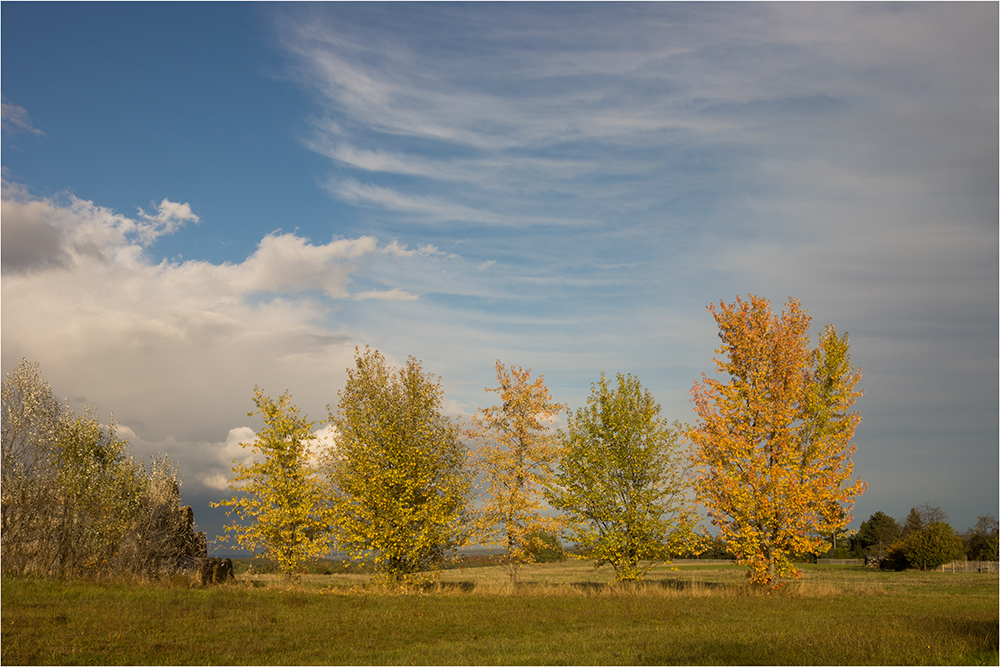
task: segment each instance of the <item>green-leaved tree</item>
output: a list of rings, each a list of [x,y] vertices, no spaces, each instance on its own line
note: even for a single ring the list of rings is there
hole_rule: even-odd
[[[698,550],[701,539],[695,532],[696,516],[688,497],[690,488],[678,447],[680,426],[670,424],[660,416],[660,406],[634,376],[618,374],[616,386],[611,385],[603,372],[600,381],[594,384],[586,407],[570,413],[568,421],[568,436],[553,486],[548,495],[550,505],[568,515],[570,527],[568,534],[580,553],[612,566],[619,581],[640,580],[654,560],[668,560],[673,555]]]

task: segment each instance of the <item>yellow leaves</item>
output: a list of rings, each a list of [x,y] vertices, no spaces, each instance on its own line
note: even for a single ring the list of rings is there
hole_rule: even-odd
[[[476,520],[477,535],[481,543],[504,545],[513,582],[516,576],[516,569],[522,562],[530,562],[531,556],[523,546],[524,536],[535,530],[558,530],[557,521],[541,515],[543,490],[551,475],[551,466],[558,453],[556,436],[547,433],[552,420],[566,406],[553,402],[541,376],[531,381],[531,369],[506,368],[498,359],[496,363],[498,387],[485,389],[498,394],[499,405],[479,409],[465,434],[479,445],[475,465],[482,474],[485,499]]]
[[[845,522],[850,512],[844,511],[833,521],[828,510],[832,505],[848,509],[864,489],[863,481],[849,482],[853,473],[851,437],[861,416],[847,412],[861,392],[854,391],[861,370],[851,368],[846,334],[839,338],[834,327],[826,327],[815,350],[808,350],[809,317],[796,300],[790,298],[783,313],[773,316],[767,300],[752,295],[748,303],[738,298],[734,304],[708,307],[719,327],[718,371],[730,376],[727,384],[705,378],[691,390],[699,422],[688,434],[694,446],[692,459],[698,470],[695,489],[732,549],[750,566],[750,580],[772,584],[779,578],[798,574],[788,555],[815,551],[822,542],[815,534]]]
[[[234,533],[239,546],[254,553],[264,553],[276,561],[282,571],[289,575],[298,572],[308,560],[324,555],[329,549],[329,510],[324,503],[322,488],[309,461],[314,423],[300,415],[287,392],[274,401],[257,387],[254,393],[254,401],[257,408],[250,416],[261,415],[266,425],[254,443],[240,443],[263,455],[264,460],[248,466],[234,462],[235,476],[229,486],[236,491],[238,482],[247,482],[238,488],[240,495],[212,504],[213,507],[229,507],[228,516],[235,514],[240,521],[249,521],[249,526],[234,522],[224,529]]]
[[[368,560],[395,579],[435,565],[448,551],[464,543],[468,495],[470,483],[466,466],[467,452],[458,437],[458,431],[441,412],[441,385],[423,372],[419,363],[411,357],[402,369],[390,369],[379,352],[368,348],[356,351],[355,368],[348,371],[348,382],[340,394],[339,415],[329,415],[339,432],[336,449],[324,457],[335,518],[337,547],[357,559]]]

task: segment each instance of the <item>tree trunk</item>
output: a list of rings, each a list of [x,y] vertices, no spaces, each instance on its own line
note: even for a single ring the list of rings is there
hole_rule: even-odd
[[[507,541],[508,539],[507,552],[510,581],[510,585],[514,586],[516,582],[516,564],[512,554],[513,544],[513,537],[508,530]]]

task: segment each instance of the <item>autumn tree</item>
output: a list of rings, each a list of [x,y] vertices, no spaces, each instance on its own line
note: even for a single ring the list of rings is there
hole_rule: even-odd
[[[558,455],[556,434],[549,432],[553,419],[565,406],[552,401],[542,376],[531,380],[531,370],[505,366],[498,360],[496,364],[497,387],[484,389],[497,394],[499,405],[478,409],[466,434],[478,444],[476,463],[484,484],[484,501],[477,520],[478,537],[481,543],[503,546],[511,584],[515,583],[518,569],[524,563],[533,561],[533,551],[540,546],[532,535],[540,532],[558,532],[559,524],[555,518],[544,514],[544,492],[551,479],[553,464]]]
[[[716,352],[717,371],[726,375],[726,381],[704,377],[692,390],[698,422],[689,432],[697,474],[695,486],[699,500],[707,506],[710,517],[740,562],[748,565],[748,578],[755,584],[778,586],[782,578],[801,576],[790,560],[795,554],[818,553],[824,544],[824,537],[846,526],[855,499],[867,486],[860,480],[852,481],[854,445],[850,443],[861,415],[851,409],[861,392],[854,389],[862,373],[851,366],[847,333],[840,337],[831,325],[822,330],[817,348],[809,349],[810,318],[796,299],[789,299],[782,314],[772,314],[768,300],[753,295],[747,300],[708,306],[718,325],[722,345]]]
[[[254,387],[255,410],[247,414],[251,417],[261,414],[265,425],[254,441],[239,444],[257,455],[258,460],[248,465],[234,461],[234,475],[229,488],[237,492],[232,498],[212,504],[213,507],[228,507],[227,516],[236,518],[231,524],[225,526],[226,534],[219,537],[224,543],[232,533],[239,547],[273,560],[287,578],[300,573],[309,561],[325,554],[329,548],[330,510],[325,500],[323,487],[311,462],[315,423],[308,420],[292,402],[288,391],[276,400],[267,396],[259,387]]]
[[[553,487],[547,495],[551,505],[567,514],[570,526],[569,535],[580,553],[596,559],[598,566],[611,563],[618,581],[639,581],[655,560],[665,560],[684,552],[697,552],[702,541],[695,531],[697,520],[688,492],[690,488],[679,446],[680,424],[670,425],[660,414],[660,406],[634,376],[618,374],[615,388],[602,372],[600,381],[594,384],[586,406],[570,413],[568,421],[568,438],[563,449]]]
[[[60,576],[94,574],[113,562],[126,535],[142,511],[143,492],[147,482],[143,469],[129,454],[127,441],[118,437],[117,426],[113,418],[108,425],[101,424],[92,409],[79,416],[69,413],[63,423],[59,440],[56,482],[59,493],[53,524],[58,536],[55,551],[54,569]]]
[[[405,582],[415,574],[436,567],[449,553],[466,542],[468,531],[468,505],[471,482],[466,465],[468,452],[459,437],[459,430],[441,411],[441,383],[423,371],[420,363],[411,356],[400,370],[392,369],[377,350],[356,351],[355,364],[340,395],[337,414],[331,411],[330,420],[337,430],[336,446],[330,450],[324,464],[332,491],[336,546],[354,559],[371,562],[383,577],[392,582]]]
[[[50,386],[41,375],[38,363],[22,360],[16,368],[5,376],[2,386],[2,462],[0,466],[0,518],[2,525],[0,540],[4,572],[23,574],[48,558],[48,540],[44,538],[49,534],[58,497],[55,481],[58,457],[58,438],[63,422],[63,408],[53,396]]]

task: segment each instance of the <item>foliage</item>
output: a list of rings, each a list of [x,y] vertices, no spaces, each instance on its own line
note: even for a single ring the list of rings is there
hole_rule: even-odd
[[[496,367],[498,386],[485,391],[498,393],[500,405],[480,409],[472,419],[467,435],[479,443],[476,466],[483,475],[485,487],[485,498],[477,519],[477,533],[481,544],[496,544],[505,547],[510,580],[512,584],[516,581],[517,569],[524,563],[534,560],[527,537],[532,531],[558,531],[558,520],[542,515],[544,490],[551,480],[553,462],[557,456],[556,437],[548,432],[552,418],[566,406],[552,401],[542,375],[531,381],[529,369],[506,367],[498,359]]]
[[[906,534],[889,549],[888,560],[898,568],[907,566],[924,570],[932,569],[941,565],[963,557],[965,553],[964,540],[944,521],[936,521],[925,525],[921,530],[913,530]]]
[[[51,560],[49,539],[58,493],[55,483],[58,457],[58,438],[63,418],[63,409],[53,396],[49,386],[42,377],[37,362],[22,361],[2,382],[2,447],[0,520],[2,524],[2,562],[4,572],[23,573],[39,567],[44,561],[46,569]]]
[[[594,384],[586,406],[569,415],[568,435],[554,483],[547,496],[553,508],[566,512],[569,518],[569,539],[576,543],[579,551],[597,560],[597,564],[611,563],[619,582],[640,580],[654,560],[668,560],[673,555],[696,549],[701,540],[695,533],[696,516],[686,496],[689,486],[677,447],[679,424],[673,427],[659,415],[660,407],[635,376],[618,374],[616,388],[610,385],[603,372],[600,381]]]
[[[996,517],[989,514],[977,517],[977,522],[975,527],[969,529],[966,536],[966,548],[967,556],[970,560],[993,561],[998,560],[998,537],[1000,533],[1000,526]]]
[[[322,486],[310,461],[314,422],[310,422],[291,402],[291,397],[287,392],[275,400],[265,395],[259,387],[254,388],[255,411],[247,413],[251,417],[259,414],[263,417],[265,426],[254,442],[239,444],[264,458],[249,465],[235,462],[230,488],[240,493],[227,500],[211,503],[213,507],[228,507],[227,516],[238,518],[225,527],[226,535],[220,536],[220,541],[226,542],[232,532],[239,547],[273,559],[286,578],[301,572],[309,561],[327,553],[330,542],[329,533],[330,511],[324,499]]]
[[[883,512],[879,511],[870,516],[868,520],[862,522],[857,533],[852,537],[852,552],[868,559],[880,560],[886,557],[890,546],[897,541],[901,534],[899,526],[894,519]]]
[[[59,533],[57,552],[58,576],[90,573],[111,561],[131,524],[139,515],[144,483],[143,472],[136,462],[127,456],[127,441],[118,439],[114,420],[105,428],[91,412],[79,417],[68,415],[63,424],[58,446],[59,464],[55,481],[60,491],[54,517]]]
[[[700,548],[702,550],[698,553],[689,551],[679,555],[684,558],[693,558],[711,560],[735,560],[735,556],[730,550],[728,545],[724,539],[717,535],[706,540]]]
[[[919,510],[914,506],[909,512],[904,522],[904,524],[901,530],[901,536],[905,537],[911,533],[920,531],[924,529],[926,524],[927,523]]]
[[[854,447],[850,442],[861,415],[849,410],[861,392],[855,390],[861,371],[851,367],[847,334],[840,338],[832,325],[825,328],[815,349],[808,349],[809,317],[797,300],[790,299],[781,315],[772,315],[768,300],[752,295],[749,300],[708,306],[717,323],[722,346],[716,350],[717,371],[729,375],[726,383],[705,376],[692,390],[699,423],[688,432],[694,444],[693,458],[697,471],[695,486],[699,500],[709,508],[709,516],[740,561],[748,565],[748,576],[753,583],[775,587],[783,577],[798,577],[791,555],[816,553],[823,547],[823,537],[845,527],[855,498],[866,488],[862,480],[852,481]]]
[[[468,505],[471,482],[466,466],[467,450],[460,441],[458,430],[441,412],[441,384],[423,372],[420,363],[411,356],[400,370],[391,369],[377,350],[355,351],[355,367],[349,370],[345,388],[340,392],[339,413],[330,417],[338,432],[336,447],[329,451],[324,463],[331,486],[336,546],[356,560],[370,561],[388,579],[399,582],[440,564],[447,554],[467,542]]]
[[[526,550],[531,556],[533,561],[538,563],[561,562],[566,560],[566,555],[563,546],[557,536],[550,532],[541,529],[537,529],[526,534],[525,539]]]
[[[24,360],[4,379],[2,393],[3,422],[2,501],[2,559],[4,572],[49,574],[59,576],[155,575],[160,569],[175,570],[199,549],[189,508],[181,508],[176,470],[167,459],[153,459],[150,471],[128,454],[128,441],[119,438],[114,417],[104,426],[90,408],[79,416],[56,402],[36,363]]]

